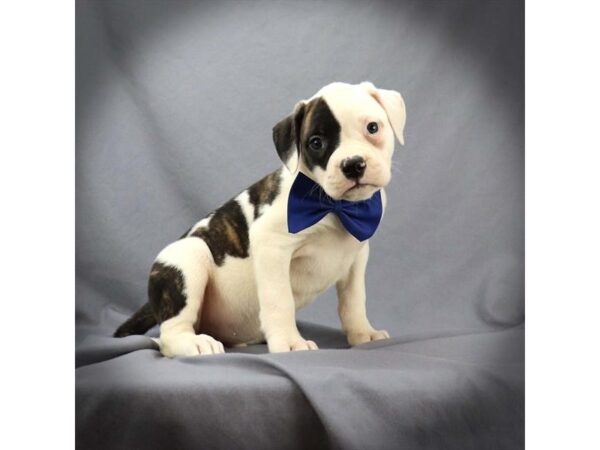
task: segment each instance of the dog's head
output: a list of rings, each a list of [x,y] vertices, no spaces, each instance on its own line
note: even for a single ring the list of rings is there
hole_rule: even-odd
[[[317,182],[331,198],[358,201],[370,198],[375,192],[388,184],[391,178],[391,165],[394,148],[394,136],[403,144],[403,133],[406,117],[404,101],[397,91],[378,89],[369,81],[356,85],[334,83],[327,85],[311,98],[297,103],[292,114],[281,121],[273,129],[273,138],[278,154],[288,169],[293,172],[299,168]]]

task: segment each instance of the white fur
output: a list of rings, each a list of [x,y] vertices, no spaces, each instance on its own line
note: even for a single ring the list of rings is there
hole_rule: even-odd
[[[223,353],[223,343],[234,346],[266,341],[271,352],[317,349],[315,342],[305,340],[298,331],[295,320],[295,311],[309,304],[320,294],[332,285],[336,286],[339,299],[339,313],[343,328],[351,345],[389,337],[386,331],[373,329],[366,315],[365,273],[369,251],[368,242],[359,242],[345,230],[335,215],[330,214],[318,223],[296,234],[287,231],[287,195],[296,174],[297,158],[293,156],[285,165],[293,171],[282,170],[280,193],[271,205],[262,209],[259,219],[254,220],[254,210],[246,191],[236,197],[249,225],[250,256],[246,258],[226,257],[223,266],[215,265],[208,247],[201,239],[190,237],[175,242],[167,247],[158,255],[157,260],[178,267],[185,278],[187,303],[179,314],[161,324],[160,349],[165,356]],[[396,109],[398,94],[387,105],[388,113],[374,94],[372,84],[351,85],[332,83],[316,94],[324,97],[342,128],[340,147],[333,153],[326,170],[307,171],[301,161],[298,168],[314,179],[333,197],[353,200],[368,198],[377,190],[381,190],[385,207],[386,199],[383,188],[391,178],[391,158],[394,147],[394,131],[402,133],[405,116],[388,120],[388,115],[405,109]],[[359,154],[367,160],[366,183],[372,184],[344,196],[350,182],[339,172],[340,159]],[[368,136],[365,132],[366,123],[376,120],[381,129],[377,136]],[[195,335],[194,324],[201,318],[200,328],[204,335]],[[193,229],[207,225],[210,219],[202,219]]]
[[[247,222],[248,223],[252,223],[254,219],[254,206],[250,203],[248,191],[244,191],[236,197],[236,199],[241,208]],[[262,215],[262,210],[261,213]]]

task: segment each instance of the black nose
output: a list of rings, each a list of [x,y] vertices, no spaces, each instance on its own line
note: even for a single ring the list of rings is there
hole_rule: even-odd
[[[341,169],[344,175],[349,179],[358,180],[363,176],[366,169],[366,162],[363,157],[358,156],[354,156],[349,158],[344,159],[341,164]]]

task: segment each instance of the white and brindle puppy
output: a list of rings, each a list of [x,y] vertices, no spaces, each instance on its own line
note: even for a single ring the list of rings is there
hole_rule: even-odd
[[[339,316],[350,345],[388,338],[388,332],[373,328],[366,315],[365,273],[369,252],[368,240],[361,241],[347,231],[336,214],[330,213],[312,226],[295,233],[288,231],[288,198],[291,187],[300,172],[317,184],[332,199],[353,202],[367,201],[379,192],[383,209],[386,202],[383,188],[390,182],[394,137],[402,144],[406,114],[403,99],[397,91],[378,89],[367,81],[357,85],[334,83],[325,86],[310,99],[297,103],[292,114],[273,127],[274,144],[285,166],[259,181],[197,223],[179,239],[160,252],[151,269],[148,288],[149,301],[114,333],[118,337],[144,333],[155,324],[160,324],[159,350],[167,357],[224,353],[224,346],[239,346],[267,341],[269,352],[282,352],[317,349],[317,344],[300,336],[294,312],[310,303],[329,287],[335,284],[339,301]]]

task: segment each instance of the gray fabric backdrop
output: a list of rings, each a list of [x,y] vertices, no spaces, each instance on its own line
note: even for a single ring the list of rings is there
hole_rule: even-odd
[[[394,176],[388,191],[388,211],[373,241],[367,279],[369,317],[375,326],[389,330],[397,343],[429,340],[428,349],[444,357],[444,338],[450,336],[492,336],[517,326],[521,336],[486,349],[522,366],[522,327],[524,320],[524,150],[524,90],[523,1],[411,1],[387,2],[206,2],[78,1],[76,32],[77,133],[76,142],[76,311],[78,368],[78,440],[90,436],[83,419],[98,380],[108,378],[89,371],[114,355],[157,353],[149,339],[119,341],[108,338],[120,321],[146,300],[146,277],[155,254],[204,215],[280,164],[271,141],[271,126],[290,112],[293,105],[331,81],[372,81],[377,86],[401,91],[407,106],[406,145],[396,150]],[[333,290],[300,313],[299,319],[329,327],[339,327]],[[512,389],[516,399],[523,397],[521,380]]]

